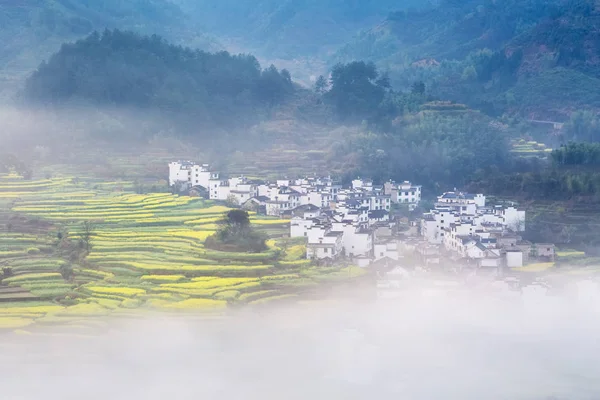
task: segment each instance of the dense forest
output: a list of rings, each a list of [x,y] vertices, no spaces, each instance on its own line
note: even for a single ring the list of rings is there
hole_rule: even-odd
[[[65,44],[48,62],[44,62],[27,80],[22,98],[30,104],[52,105],[57,106],[86,104],[151,109],[193,117],[194,121],[231,126],[246,125],[257,122],[270,108],[283,102],[294,89],[290,74],[285,70],[279,71],[273,66],[262,70],[256,58],[250,55],[232,55],[226,52],[212,53],[172,45],[157,36],[142,36],[129,32],[105,30],[102,34],[94,33],[84,39],[72,44]]]
[[[600,43],[597,39],[599,12],[593,0],[509,0],[500,2],[472,0],[461,1],[441,0],[436,6],[422,10],[402,11],[391,14],[383,24],[364,32],[356,39],[339,50],[335,59],[345,61],[356,59],[374,61],[379,67],[390,71],[391,81],[398,87],[407,87],[418,79],[424,81],[435,96],[464,103],[492,115],[508,113],[545,118],[565,120],[574,108],[585,107],[600,109],[600,65],[597,60]]]
[[[408,91],[396,91],[390,83],[387,74],[379,72],[374,63],[353,62],[345,64],[339,64],[334,67],[329,82],[321,77],[316,82],[315,91],[322,94],[324,104],[329,104],[340,122],[362,123],[366,129],[364,133],[350,137],[334,146],[332,158],[347,157],[346,178],[359,174],[370,177],[379,182],[399,176],[423,183],[428,189],[435,190],[463,185],[475,178],[513,168],[509,150],[508,138],[510,133],[493,124],[491,118],[462,104],[436,100],[427,94],[425,84],[416,81]]]

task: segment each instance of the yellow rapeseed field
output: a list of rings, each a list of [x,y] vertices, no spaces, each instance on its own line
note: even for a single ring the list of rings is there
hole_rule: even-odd
[[[178,302],[168,302],[159,300],[155,300],[152,302],[152,306],[161,308],[165,309],[182,310],[209,310],[222,309],[227,306],[227,302],[223,300],[201,299],[188,299]]]
[[[290,220],[286,219],[260,219],[250,218],[250,220],[252,224],[261,225],[280,225],[290,223]]]
[[[147,292],[143,289],[126,287],[112,287],[92,286],[88,286],[87,289],[95,293],[106,294],[113,294],[127,297],[145,294]]]
[[[46,305],[42,306],[33,306],[11,307],[0,307],[0,316],[13,315],[31,314],[36,315],[43,315],[47,313],[57,312],[63,309],[64,307],[56,305]]]
[[[142,280],[161,283],[164,282],[175,282],[183,280],[185,280],[185,276],[181,275],[145,275],[141,277]]]
[[[233,286],[245,283],[252,282],[257,282],[259,278],[216,278],[214,279],[188,282],[186,283],[164,284],[159,285],[162,287],[166,287],[188,289],[207,289],[219,287],[224,287]]]
[[[22,328],[30,325],[34,323],[33,319],[22,318],[18,317],[0,317],[0,329],[13,329]]]

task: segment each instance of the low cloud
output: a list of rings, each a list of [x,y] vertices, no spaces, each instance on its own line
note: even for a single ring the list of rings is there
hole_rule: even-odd
[[[361,399],[384,398],[421,399],[592,399],[600,397],[600,340],[600,311],[597,284],[589,283],[559,295],[548,295],[542,287],[529,287],[521,294],[500,294],[486,290],[453,290],[446,293],[414,289],[402,291],[398,299],[375,302],[327,302],[242,312],[224,319],[210,320],[188,317],[161,316],[111,324],[111,332],[88,338],[61,336],[6,336],[0,348],[2,385],[0,390],[4,399],[148,399]]]

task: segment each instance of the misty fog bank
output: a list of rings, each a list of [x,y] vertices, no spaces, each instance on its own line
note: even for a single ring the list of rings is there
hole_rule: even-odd
[[[2,386],[2,398],[11,399],[201,399],[355,399],[388,398],[419,399],[545,399],[591,399],[600,396],[600,342],[600,310],[596,287],[595,294],[584,296],[549,297],[533,290],[520,296],[502,298],[470,292],[443,296],[425,296],[416,289],[399,299],[371,304],[335,305],[317,304],[282,308],[261,312],[247,311],[230,318],[214,321],[158,316],[144,320],[115,324],[112,333],[90,338],[39,336],[5,336],[0,347]]]

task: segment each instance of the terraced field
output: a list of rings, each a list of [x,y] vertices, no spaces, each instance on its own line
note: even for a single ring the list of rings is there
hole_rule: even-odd
[[[540,143],[535,141],[527,141],[524,139],[517,140],[511,140],[511,152],[516,155],[522,158],[535,158],[546,159],[553,149],[547,147],[544,143]]]
[[[98,316],[133,316],[147,310],[155,310],[221,313],[232,307],[263,304],[275,301],[294,301],[298,296],[327,282],[341,281],[363,274],[359,268],[315,268],[304,258],[305,248],[303,244],[287,238],[288,221],[250,215],[253,226],[269,235],[268,250],[262,253],[242,253],[222,252],[205,248],[204,240],[215,231],[227,208],[199,198],[182,197],[166,193],[136,194],[126,191],[130,182],[107,182],[100,185],[97,181],[64,177],[43,180],[25,181],[15,175],[0,175],[0,266],[2,270],[0,289],[0,329],[22,329],[45,325],[65,325],[85,329],[102,323]]]

